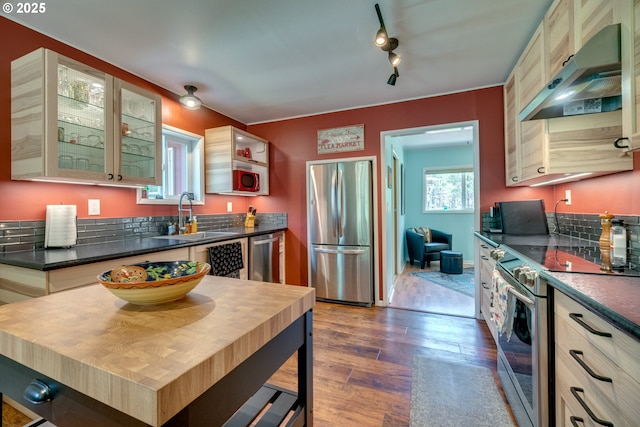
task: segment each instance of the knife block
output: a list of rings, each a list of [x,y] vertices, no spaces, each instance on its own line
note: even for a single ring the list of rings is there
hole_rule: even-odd
[[[245,221],[245,227],[248,228],[254,228],[255,224],[255,215],[249,214],[247,214]]]

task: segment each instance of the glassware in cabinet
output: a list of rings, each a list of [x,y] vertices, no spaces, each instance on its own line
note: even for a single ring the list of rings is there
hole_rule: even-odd
[[[119,100],[119,123],[117,127],[116,148],[118,173],[125,182],[133,180],[139,183],[158,185],[160,179],[161,151],[160,147],[161,143],[161,101],[159,95],[151,93],[120,80],[116,80],[117,95]]]

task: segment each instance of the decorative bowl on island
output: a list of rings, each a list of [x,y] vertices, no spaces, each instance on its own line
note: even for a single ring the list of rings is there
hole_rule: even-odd
[[[182,298],[195,287],[210,270],[211,266],[207,263],[192,261],[171,261],[167,262],[148,262],[118,267],[100,274],[96,279],[116,296],[130,303],[141,305],[158,304],[172,301]]]

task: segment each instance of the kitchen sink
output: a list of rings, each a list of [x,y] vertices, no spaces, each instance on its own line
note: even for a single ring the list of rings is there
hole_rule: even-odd
[[[156,236],[153,238],[164,239],[190,240],[200,240],[213,238],[220,237],[237,235],[237,232],[215,231],[208,231],[206,232],[200,232],[188,234],[174,235],[168,235]]]

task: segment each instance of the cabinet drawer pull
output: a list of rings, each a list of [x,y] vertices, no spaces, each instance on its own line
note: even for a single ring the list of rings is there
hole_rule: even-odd
[[[484,260],[488,261],[490,259],[484,255],[481,255],[481,258]]]
[[[487,249],[488,249],[488,246],[484,244],[479,245],[482,247],[480,248]]]
[[[513,177],[511,178],[512,182],[518,182],[519,178],[518,180],[518,177]]]
[[[538,173],[541,174],[545,173],[545,167],[539,167],[537,170]]]
[[[574,387],[570,387],[570,391],[592,420],[598,424],[608,427],[614,427],[613,423],[603,420],[599,419],[593,412],[582,398],[578,394],[578,392],[583,393],[585,392],[582,388]]]
[[[579,422],[584,424],[584,419],[580,417],[575,416],[571,416],[570,419],[571,423],[573,427],[580,427],[577,423]]]
[[[589,367],[583,360],[578,357],[578,355],[583,355],[583,351],[574,350],[570,350],[569,353],[586,372],[592,377],[598,380],[605,382],[611,382],[612,384],[612,379],[598,374]]]
[[[485,289],[487,289],[487,290],[491,288],[488,286],[487,286],[486,282],[481,282],[481,286]]]
[[[569,316],[575,321],[590,332],[592,334],[604,337],[611,337],[613,336],[609,333],[596,330],[587,324],[581,319],[583,315],[579,313],[570,313]]]

